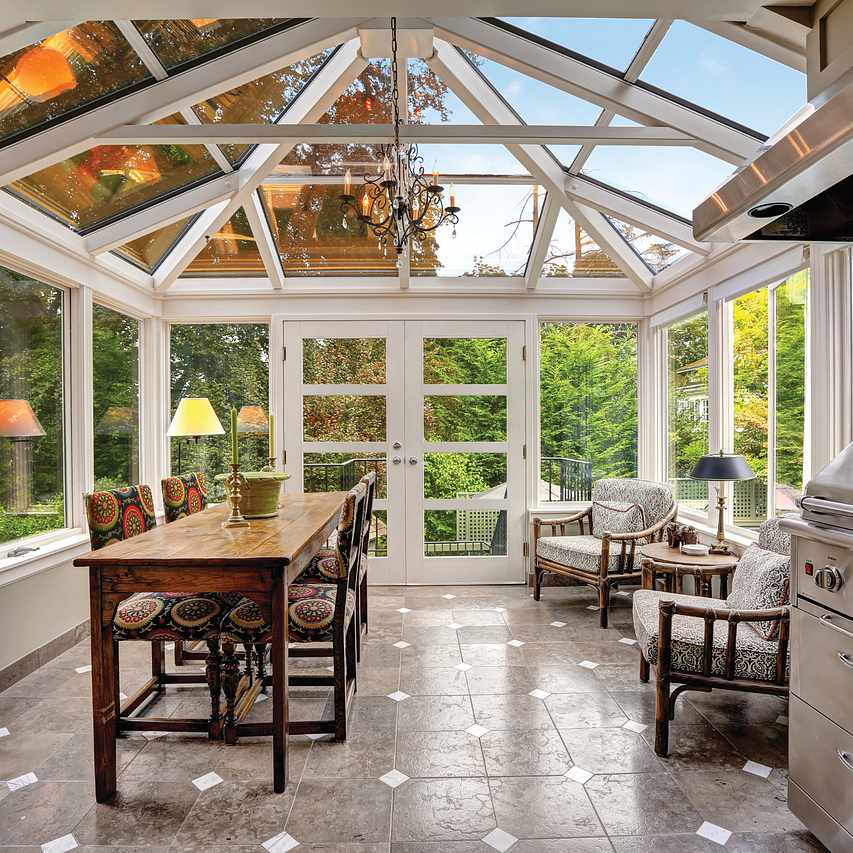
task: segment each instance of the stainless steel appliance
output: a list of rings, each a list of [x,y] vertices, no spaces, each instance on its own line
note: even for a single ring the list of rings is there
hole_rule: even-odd
[[[834,853],[853,852],[853,443],[809,483],[801,500],[802,519],[784,519],[779,525],[792,535],[792,655],[790,706],[789,809]]]

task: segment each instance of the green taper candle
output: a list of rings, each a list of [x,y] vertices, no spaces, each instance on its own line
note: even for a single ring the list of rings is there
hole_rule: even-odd
[[[232,454],[232,464],[237,465],[238,463],[238,449],[237,418],[238,414],[237,409],[232,407],[231,412],[231,432]]]

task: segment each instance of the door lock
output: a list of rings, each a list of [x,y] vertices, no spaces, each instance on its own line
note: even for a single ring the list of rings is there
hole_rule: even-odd
[[[394,442],[392,446],[393,446],[393,449],[398,450],[402,447],[401,443],[399,442]]]
[[[418,464],[418,458],[414,456],[410,456],[412,457],[409,457],[409,464],[414,465]]]
[[[395,464],[399,464],[402,462],[402,458],[398,455],[393,457],[392,462]]]

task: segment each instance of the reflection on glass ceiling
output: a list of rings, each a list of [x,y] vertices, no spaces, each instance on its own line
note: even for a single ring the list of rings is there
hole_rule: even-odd
[[[531,186],[467,184],[455,187],[455,205],[461,208],[458,226],[445,224],[428,236],[420,247],[416,247],[411,260],[411,274],[421,276],[519,276],[524,275],[533,238],[540,216],[545,194],[540,188]],[[448,200],[449,187],[445,191],[445,204]]]
[[[568,214],[565,210],[561,209],[549,246],[542,272],[542,277],[624,277],[622,270],[599,246]]]
[[[266,276],[266,270],[258,248],[256,239],[242,206],[216,234],[211,235],[205,247],[183,273],[183,277],[232,276]]]
[[[6,141],[53,121],[76,114],[83,107],[95,105],[104,98],[144,82],[153,82],[153,77],[112,22],[94,20],[66,30],[0,59],[0,140]]]
[[[449,89],[423,60],[419,59],[408,60],[408,120],[413,123],[432,124],[444,123],[463,124],[480,124],[479,120],[457,96]]]
[[[655,275],[691,252],[649,231],[611,217],[606,217]]]
[[[165,226],[122,245],[112,251],[120,257],[149,273],[153,272],[157,266],[174,246],[195,218],[193,216]]]

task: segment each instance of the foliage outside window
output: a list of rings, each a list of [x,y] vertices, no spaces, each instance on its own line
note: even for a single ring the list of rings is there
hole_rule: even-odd
[[[734,449],[745,456],[756,475],[755,480],[735,484],[733,506],[735,524],[754,529],[766,517],[796,510],[795,498],[802,493],[804,470],[806,376],[805,359],[809,274],[807,270],[796,274],[776,285],[754,291],[736,299],[733,304],[734,427]]]
[[[637,325],[628,323],[599,323],[543,322],[540,326],[540,427],[541,435],[539,501],[589,500],[592,481],[606,477],[635,477],[637,472]]]
[[[64,491],[63,373],[62,328],[64,304],[62,291],[7,269],[0,268],[0,542],[20,539],[65,526]]]
[[[93,308],[93,362],[94,468],[95,488],[100,490],[139,483],[139,321],[105,307],[95,304]]]
[[[173,416],[180,400],[185,397],[207,397],[226,432],[222,435],[201,436],[197,442],[176,437],[171,440],[171,470],[175,473],[201,471],[207,480],[211,501],[225,500],[225,488],[213,479],[216,474],[228,472],[231,459],[229,428],[231,407],[260,406],[267,415],[269,411],[269,327],[265,324],[214,324],[173,325],[170,330],[171,412]],[[239,435],[240,468],[244,471],[257,471],[267,463],[268,449],[268,433]],[[180,467],[177,461],[180,447]]]
[[[706,510],[708,502],[708,482],[699,480],[692,480],[689,476],[699,457],[708,452],[709,395],[708,390],[708,316],[706,311],[671,325],[667,329],[668,381],[668,478],[675,487],[677,500],[681,506],[701,511]]]

